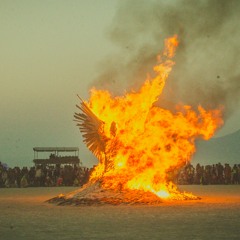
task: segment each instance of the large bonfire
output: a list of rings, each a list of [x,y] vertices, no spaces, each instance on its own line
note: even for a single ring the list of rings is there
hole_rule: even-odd
[[[199,106],[197,112],[189,106],[177,106],[178,111],[174,112],[158,107],[156,104],[174,64],[173,58],[178,44],[177,35],[165,40],[165,48],[161,56],[158,56],[158,63],[154,68],[155,76],[147,78],[140,90],[128,93],[123,96],[113,97],[109,91],[92,89],[89,102],[81,100],[78,106],[80,113],[75,113],[75,118],[88,148],[95,154],[99,161],[91,175],[88,183],[77,191],[51,199],[50,202],[61,204],[95,204],[146,203],[151,204],[160,203],[163,199],[174,200],[194,199],[198,198],[189,193],[181,193],[172,181],[170,173],[178,172],[191,158],[195,151],[195,138],[202,138],[206,140],[213,136],[216,129],[223,123],[220,109],[206,110]]]

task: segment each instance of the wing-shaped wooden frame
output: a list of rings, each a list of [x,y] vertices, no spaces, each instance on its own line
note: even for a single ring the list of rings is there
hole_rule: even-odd
[[[86,144],[90,151],[92,151],[95,156],[101,161],[103,154],[105,155],[105,151],[107,139],[104,133],[104,122],[97,117],[84,102],[79,96],[81,103],[80,101],[80,105],[76,105],[79,110],[80,108],[81,113],[75,113],[74,116],[76,122],[84,139],[84,143]]]

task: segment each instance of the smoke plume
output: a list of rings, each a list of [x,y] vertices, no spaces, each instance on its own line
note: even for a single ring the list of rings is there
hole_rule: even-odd
[[[228,117],[239,102],[240,90],[240,67],[239,69],[240,33],[239,23],[240,17],[240,1],[236,0],[176,0],[168,1],[150,0],[148,1],[142,0],[119,1],[119,5],[108,34],[109,39],[116,45],[117,49],[115,54],[110,56],[101,63],[101,71],[93,84],[96,88],[105,88],[117,95],[129,90],[138,88],[143,82],[147,74],[152,72],[152,67],[156,62],[156,57],[163,47],[164,39],[177,33],[180,42],[175,59],[176,64],[169,78],[162,97],[158,102],[163,106],[172,106],[179,102],[192,105],[196,107],[200,104],[205,107],[214,108],[224,104],[225,114]]]

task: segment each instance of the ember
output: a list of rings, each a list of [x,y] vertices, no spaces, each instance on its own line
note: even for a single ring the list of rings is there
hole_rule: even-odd
[[[125,202],[122,197],[127,195],[130,202],[154,203],[164,199],[176,200],[197,199],[193,194],[179,192],[169,176],[169,172],[176,172],[190,160],[195,151],[195,147],[194,143],[196,138],[202,138],[206,140],[210,138],[218,127],[222,125],[221,109],[210,110],[206,110],[199,106],[197,112],[192,109],[191,106],[177,106],[177,113],[159,107],[155,104],[161,94],[168,76],[171,71],[174,64],[173,58],[178,44],[177,35],[165,40],[165,48],[161,56],[158,56],[158,63],[154,68],[155,76],[147,78],[139,91],[130,92],[123,96],[113,97],[109,91],[92,89],[89,102],[81,101],[78,107],[81,112],[75,114],[75,118],[88,148],[98,157],[99,163],[91,175],[89,183],[82,189],[63,198],[64,200],[73,198],[86,199],[86,191],[94,185],[95,198],[103,199],[107,191],[107,203],[116,202],[120,203]],[[140,199],[146,199],[137,201],[136,194],[136,190]],[[108,196],[116,196],[115,200]],[[103,193],[101,198],[99,191]],[[156,201],[156,196],[160,200]]]

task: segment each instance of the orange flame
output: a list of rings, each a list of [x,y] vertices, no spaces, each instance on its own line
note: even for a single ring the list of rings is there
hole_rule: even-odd
[[[104,187],[114,189],[136,189],[153,192],[161,198],[180,199],[182,198],[176,186],[172,183],[168,173],[174,171],[178,170],[191,160],[191,158],[195,151],[195,147],[194,142],[196,138],[209,139],[214,133],[217,128],[223,124],[220,109],[212,110],[206,110],[199,106],[198,112],[194,111],[190,106],[179,107],[178,111],[174,113],[168,110],[153,105],[158,99],[163,89],[168,76],[171,71],[174,64],[173,57],[178,44],[177,35],[165,40],[165,48],[162,55],[158,57],[158,64],[153,68],[155,73],[155,77],[148,77],[141,88],[138,92],[130,92],[123,96],[113,97],[109,91],[92,89],[89,103],[87,104],[97,117],[105,122],[104,129],[105,135],[115,143],[114,157],[110,158],[108,163],[109,167],[108,171],[104,171],[105,168],[104,163],[100,163],[95,169],[91,176],[91,181],[101,178]],[[111,130],[113,121],[115,125],[116,134],[112,135]],[[111,143],[107,146],[107,150],[112,147]]]

